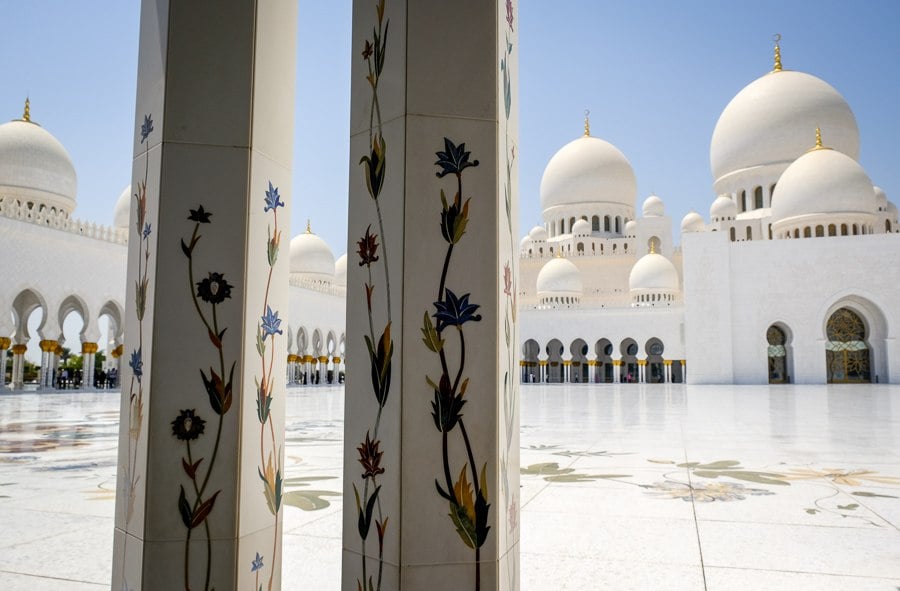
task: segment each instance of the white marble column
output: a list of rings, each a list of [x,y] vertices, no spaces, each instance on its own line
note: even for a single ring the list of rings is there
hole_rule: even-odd
[[[12,377],[12,390],[21,390],[24,386],[24,354],[27,349],[27,345],[24,343],[20,343],[12,345],[11,350],[13,356]]]
[[[12,341],[7,337],[0,337],[0,388],[4,388],[6,385],[6,370],[7,354]]]
[[[95,363],[95,356],[98,349],[97,343],[85,342],[82,343],[83,369],[83,378],[82,389],[89,390],[95,389],[94,377]]]
[[[614,373],[614,383],[621,383],[621,370],[622,362],[619,360],[612,361],[614,368],[613,375]]]
[[[383,591],[519,589],[518,383],[516,358],[517,192],[517,25],[514,2],[473,0],[442,4],[425,0],[355,1],[353,16],[349,250],[358,261],[348,265],[347,356],[355,361],[347,367],[344,473],[344,524],[342,589]]]
[[[281,588],[281,559],[284,416],[288,264],[297,5],[294,0],[223,1],[215,3],[144,0],[142,4],[128,264],[122,399],[112,581],[113,590],[272,590]]]

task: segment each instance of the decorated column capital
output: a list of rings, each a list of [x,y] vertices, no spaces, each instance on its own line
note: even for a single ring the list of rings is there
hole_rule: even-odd
[[[0,350],[5,350],[10,348],[11,344],[11,339],[8,337],[0,337]]]
[[[38,343],[42,352],[54,352],[59,345],[56,340],[42,340]]]
[[[27,344],[15,344],[10,348],[11,352],[15,355],[23,355],[27,350]]]
[[[82,354],[95,354],[99,348],[97,343],[83,342],[82,345]]]

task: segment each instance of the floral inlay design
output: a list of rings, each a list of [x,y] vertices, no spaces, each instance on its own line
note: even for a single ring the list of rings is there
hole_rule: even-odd
[[[223,344],[228,328],[220,325],[219,306],[226,305],[234,289],[223,273],[211,271],[201,274],[199,281],[194,269],[197,250],[202,239],[201,226],[211,224],[213,214],[200,206],[196,209],[190,209],[187,218],[194,225],[190,240],[180,242],[182,252],[187,259],[187,285],[195,312],[207,334],[212,350],[212,365],[198,369],[208,408],[214,418],[215,434],[212,445],[208,440],[207,421],[196,408],[182,410],[172,422],[172,435],[184,443],[185,451],[181,461],[181,467],[188,483],[179,485],[177,507],[186,530],[184,549],[183,577],[186,590],[192,588],[191,567],[191,540],[196,530],[202,527],[206,542],[205,569],[203,589],[209,591],[213,560],[209,524],[220,490],[209,491],[210,478],[216,466],[221,442],[224,417],[231,409],[234,397],[233,377],[236,361],[226,362]]]
[[[273,370],[277,350],[276,338],[283,334],[279,312],[272,309],[269,298],[274,270],[278,258],[282,233],[278,224],[278,208],[285,206],[277,187],[270,180],[265,191],[263,213],[271,213],[273,223],[267,227],[267,235],[264,249],[268,270],[266,276],[261,314],[256,329],[256,349],[259,360],[258,372],[254,377],[256,389],[256,415],[259,422],[259,465],[257,471],[263,485],[263,494],[267,507],[273,518],[274,527],[272,543],[272,558],[269,567],[268,590],[273,588],[277,547],[280,535],[278,530],[279,516],[283,502],[284,472],[282,448],[278,446],[271,407],[277,389],[283,394],[283,380],[277,380]],[[260,561],[260,566],[254,570],[258,576],[263,566]]]
[[[480,305],[470,302],[471,293],[457,294],[446,285],[455,247],[464,237],[469,220],[470,198],[464,198],[463,173],[467,168],[479,166],[478,160],[470,160],[470,152],[465,149],[465,143],[456,144],[448,138],[444,138],[444,150],[436,152],[439,179],[452,174],[456,182],[455,193],[449,201],[444,190],[440,190],[441,207],[440,218],[441,237],[447,244],[433,313],[424,312],[422,331],[424,345],[438,357],[441,376],[435,380],[426,374],[426,381],[432,390],[431,413],[435,428],[441,433],[443,474],[440,479],[435,479],[436,492],[448,502],[450,519],[463,543],[474,551],[475,569],[475,590],[480,589],[480,551],[491,529],[488,523],[490,505],[485,463],[478,465],[462,413],[471,379],[465,375],[466,359],[465,323],[481,321],[482,317],[477,311]],[[451,465],[449,450],[449,437],[455,431],[461,436],[469,461],[461,466],[455,481],[456,467]],[[452,352],[450,339],[445,334],[449,329],[454,336]],[[481,390],[486,386],[478,385],[475,390]]]
[[[144,389],[143,372],[144,318],[146,314],[150,281],[149,271],[151,255],[151,243],[152,225],[148,222],[147,187],[149,171],[149,137],[153,130],[152,114],[146,114],[140,129],[140,143],[146,147],[144,153],[145,167],[143,179],[138,183],[134,194],[136,219],[135,226],[140,239],[137,278],[134,285],[134,299],[136,315],[138,321],[137,348],[132,350],[128,357],[128,365],[131,371],[131,377],[128,387],[129,415],[128,420],[127,463],[124,467],[124,478],[127,489],[127,502],[124,507],[126,528],[133,515],[137,488],[141,477],[137,472],[137,449],[144,425]]]
[[[368,319],[368,331],[364,336],[369,359],[371,382],[371,392],[377,407],[371,423],[364,436],[357,434],[362,441],[358,447],[361,483],[352,482],[357,511],[357,530],[360,540],[360,575],[357,579],[357,588],[361,591],[381,591],[384,565],[384,544],[388,532],[389,516],[384,513],[379,495],[382,489],[379,479],[387,470],[379,435],[381,418],[391,390],[392,364],[394,345],[391,333],[391,291],[388,254],[384,229],[381,200],[385,198],[383,191],[387,174],[388,148],[383,132],[379,95],[379,86],[386,62],[387,44],[390,19],[385,18],[385,0],[378,0],[375,4],[376,22],[370,39],[366,39],[361,55],[367,66],[367,80],[370,90],[368,152],[360,158],[368,194],[374,206],[377,229],[373,234],[371,223],[358,242],[359,267],[365,267],[366,277],[364,285]],[[377,537],[378,553],[376,573],[370,574],[367,548],[373,520]],[[379,268],[383,273],[383,286],[376,279]],[[385,318],[384,325],[375,330],[379,318]]]
[[[671,481],[664,481],[644,486],[649,494],[675,499],[680,499],[686,502],[710,502],[719,501],[724,502],[744,500],[748,496],[771,495],[776,493],[765,489],[750,488],[738,483],[718,482],[703,484],[693,484]]]

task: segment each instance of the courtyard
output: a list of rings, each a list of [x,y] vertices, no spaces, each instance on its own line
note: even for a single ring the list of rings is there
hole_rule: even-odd
[[[517,516],[521,526],[521,589],[526,590],[591,589],[865,589],[893,591],[900,588],[900,386],[688,386],[677,384],[572,385],[523,385],[521,389],[521,507]],[[0,590],[69,591],[110,588],[119,392],[25,393],[0,396]],[[288,389],[284,538],[284,590],[339,590],[341,565],[343,386]]]

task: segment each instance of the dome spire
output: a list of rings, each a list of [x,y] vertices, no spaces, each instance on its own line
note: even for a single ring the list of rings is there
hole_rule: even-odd
[[[27,95],[26,97],[24,109],[22,120],[26,122],[31,122],[30,111],[30,99]]]
[[[309,218],[308,217],[306,229],[306,234],[312,234],[311,227],[311,222]]]
[[[589,119],[590,111],[589,109],[585,109],[584,114],[584,137],[590,137],[590,123]]]
[[[656,241],[652,239],[651,239],[649,243],[649,254],[656,254]]]
[[[774,65],[773,72],[778,72],[782,71],[782,67],[780,45],[781,35],[776,33],[773,37],[775,43],[774,52]]]
[[[824,146],[822,138],[821,129],[818,127],[816,127],[816,142],[814,147],[808,151],[823,150],[829,150],[830,148]]]

